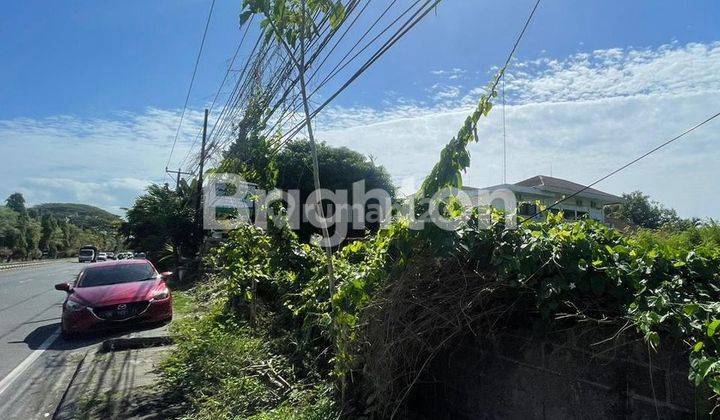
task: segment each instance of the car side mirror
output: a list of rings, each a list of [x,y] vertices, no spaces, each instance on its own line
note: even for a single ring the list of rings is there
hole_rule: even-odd
[[[164,279],[165,279],[173,275],[173,272],[169,271],[167,271],[160,274],[160,276]]]
[[[56,290],[63,291],[67,293],[72,293],[72,289],[70,284],[68,283],[59,283],[54,286]]]

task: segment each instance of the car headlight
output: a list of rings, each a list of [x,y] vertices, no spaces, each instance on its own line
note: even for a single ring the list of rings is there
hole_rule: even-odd
[[[152,301],[163,300],[169,297],[170,292],[168,288],[166,287],[161,289],[160,289],[153,292],[152,299],[151,298]]]
[[[67,300],[65,305],[66,309],[70,310],[71,311],[78,311],[82,310],[86,307],[85,306],[75,301],[71,300]]]

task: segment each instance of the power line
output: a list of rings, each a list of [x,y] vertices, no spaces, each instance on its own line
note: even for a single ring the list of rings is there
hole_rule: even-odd
[[[323,108],[345,89],[353,81],[382,55],[427,14],[431,10],[440,3],[441,0],[436,0],[419,18],[413,19],[431,1],[426,1],[414,15],[365,63],[341,88],[313,112],[313,116]],[[541,1],[537,0],[534,5],[519,34],[501,70],[490,88],[490,92],[495,90],[500,79],[504,74],[516,51],[518,46],[534,16]],[[280,145],[281,148],[287,141],[304,127],[304,123],[300,123],[291,130],[291,134]],[[407,24],[411,24],[408,28],[403,29]]]
[[[313,73],[306,79],[309,84],[314,77],[323,66],[364,12],[371,2],[371,0],[367,0],[365,4],[356,15],[352,21],[348,24],[339,39],[335,41],[333,46],[318,65],[314,67]],[[298,111],[301,105],[296,105],[301,93],[297,92],[291,100],[289,106],[284,106],[280,115],[270,129],[265,132],[264,136],[269,137],[277,128],[281,126],[285,118],[286,114],[290,117],[294,116]],[[274,115],[275,110],[285,101],[288,95],[297,83],[298,79],[296,77],[269,114],[269,116]],[[308,62],[308,65],[314,61],[330,39],[335,33],[331,33],[326,38],[321,45]],[[359,2],[354,2],[349,8],[341,23],[336,30],[336,32],[351,15]],[[312,92],[308,97],[309,98],[313,96]],[[392,5],[398,0],[393,0]],[[292,113],[288,113],[292,108]],[[355,45],[351,50],[355,48]]]
[[[234,100],[231,96],[212,130],[213,139],[208,149],[209,155],[215,150],[220,149],[232,139],[225,140],[221,139],[233,118],[239,113],[239,102],[245,98],[244,93],[238,93]],[[360,1],[353,1],[347,6],[347,11],[339,27],[331,30],[323,38],[323,34],[330,29],[328,16],[324,16],[319,23],[320,32],[318,37],[311,42],[310,47],[319,43],[319,45],[312,54],[308,61],[308,65],[316,60],[333,36],[337,33],[341,25],[351,17]],[[266,73],[274,74],[264,89],[266,93],[263,102],[270,104],[277,94],[288,74],[293,69],[287,56],[279,71],[269,71],[265,68],[261,69]],[[262,124],[267,123],[287,97],[297,83],[297,78],[294,78],[288,87],[284,88],[282,96],[275,105],[270,107],[270,111],[265,113]],[[285,115],[293,106],[284,106],[280,116],[274,126],[281,122]],[[248,85],[248,80],[240,88],[240,79],[236,90],[240,89],[240,92],[244,92]],[[225,110],[232,105],[233,110],[225,118],[221,117]],[[290,102],[295,103],[298,95]],[[351,26],[357,19],[356,18],[351,22]],[[219,130],[217,124],[220,123]]]
[[[346,62],[345,61],[349,55],[353,52],[379,22],[388,12],[391,7],[395,4],[396,0],[393,0],[375,21],[346,53],[330,72],[312,92],[311,96],[326,84],[331,79],[335,76],[352,62],[363,52],[382,36],[386,32],[392,27],[418,4],[422,0],[417,0],[412,4],[402,13],[398,16],[380,32],[376,35],[362,48],[358,51]]]
[[[166,168],[169,166],[177,141],[189,100],[194,81],[196,76],[197,70],[204,46],[205,41],[209,25],[214,8],[215,0],[212,0],[211,6],[209,11],[204,30],[199,50],[197,56],[194,68],[181,115],[180,121],[174,137],[170,153],[166,164]]]
[[[254,59],[257,60],[258,56],[254,55],[256,51],[261,44],[264,36],[264,30],[258,36],[256,41],[242,69],[234,88],[233,89],[215,121],[208,137],[213,137],[219,124],[223,132],[225,123],[228,118],[223,119],[223,116],[230,111],[231,104],[240,100],[241,99],[242,91],[247,84],[245,77],[247,71]],[[263,46],[258,54],[264,54],[266,53],[265,49],[266,45]],[[208,151],[212,150],[216,142],[212,142],[208,147]]]
[[[541,0],[537,0],[534,5],[524,24],[522,29],[513,45],[503,66],[500,71],[495,78],[489,92],[494,92],[501,78],[504,79],[504,75],[516,51],[519,44],[523,38],[526,31],[534,16],[539,5]]]
[[[325,56],[323,60],[318,65],[313,73],[308,79],[309,82],[312,78],[323,65],[330,56],[340,44],[345,37],[356,22],[364,12],[370,4],[372,0],[367,0],[365,4],[358,13],[350,24],[346,26],[344,31],[340,38],[335,41],[334,45],[328,52]],[[348,17],[346,15],[345,19]]]
[[[397,0],[393,0],[366,30],[361,36],[328,73],[324,79],[313,89],[309,96],[311,98],[323,87],[341,71],[350,64],[364,51],[400,20],[404,16],[416,6],[422,0],[417,0],[398,16],[362,48],[356,53],[346,62],[345,61],[367,36],[372,30],[387,14]],[[309,83],[319,72],[321,67],[329,57],[332,52],[339,44],[339,40],[332,49],[325,57],[318,67],[316,67],[308,79]],[[269,133],[282,123],[282,117],[273,126]],[[293,108],[293,114],[298,111],[299,105]],[[352,26],[358,18],[349,24]],[[365,9],[364,6],[360,13]],[[297,93],[296,98],[300,95]]]
[[[668,140],[611,172],[567,197],[557,201],[551,205],[527,218],[521,224],[533,219],[537,216],[547,212],[559,204],[572,198],[625,169],[657,151],[680,139],[700,127],[708,123],[719,116],[720,116],[720,111],[684,131],[676,136]]]
[[[214,97],[209,109],[209,112],[212,113],[215,104],[226,82],[245,39],[254,18],[254,15],[245,23],[246,27],[244,32],[229,64],[227,70],[221,83]],[[200,137],[202,130],[200,130],[193,143],[189,149],[188,152],[181,162],[180,167],[187,160]]]
[[[435,7],[442,0],[425,0],[424,4],[417,9],[407,21],[403,23],[397,31],[383,43],[379,49],[355,72],[355,74],[326,101],[313,111],[312,117],[314,117],[351,84],[356,79],[382,56],[391,47],[411,29]],[[210,143],[208,149],[208,155],[212,155],[213,151],[223,147],[220,143],[219,139],[227,127],[228,123],[231,118],[230,114],[235,114],[240,111],[234,111],[224,118],[217,118],[216,125],[213,129],[213,139]],[[277,153],[282,147],[286,143],[306,125],[303,122],[293,127],[293,129],[277,139],[271,147],[271,154]],[[361,52],[378,39],[378,35],[357,54],[352,57],[348,62],[343,63],[349,54],[344,56],[331,72],[330,78],[326,77],[321,84],[322,86],[338,73],[338,66],[345,65],[354,60]],[[312,58],[308,63],[319,55],[321,50],[327,45],[329,39],[339,31],[335,30],[330,32],[315,51]],[[401,19],[405,14],[416,6],[422,0],[416,0],[408,10],[399,16],[386,28],[380,34],[380,36]],[[370,28],[353,47],[350,51],[351,53],[373,28]],[[283,95],[284,99],[292,88],[295,86],[296,80],[293,81]],[[373,23],[373,27],[377,24],[382,17],[388,12],[389,8],[386,8],[378,19]],[[284,107],[283,115],[294,108],[292,105],[289,107]],[[223,126],[218,132],[217,125],[219,122]],[[236,103],[239,103],[242,95],[238,95]],[[360,2],[354,2],[353,9]],[[349,19],[349,14],[345,16],[345,20]],[[356,20],[352,20],[350,24],[355,23]],[[325,63],[326,59],[323,59],[321,64]],[[269,96],[274,98],[274,92]],[[280,122],[284,116],[280,115]],[[274,114],[275,106],[271,114]],[[232,100],[229,100],[227,107]],[[266,118],[271,118],[270,114]],[[222,140],[222,145],[226,142]],[[395,2],[393,0],[391,7]],[[318,67],[315,68],[317,73]],[[235,106],[232,108],[239,108]]]
[[[429,13],[433,8],[439,4],[442,0],[428,0],[382,45],[339,89],[338,89],[326,100],[312,112],[311,116],[314,117],[340,94],[384,54],[400,39]],[[279,141],[273,152],[275,154],[295,135],[305,127],[305,122],[300,122]]]
[[[291,117],[297,110],[295,106],[292,105],[288,106],[283,107],[281,114],[267,134],[271,133],[274,130],[280,125],[287,114]],[[285,91],[280,100],[272,109],[272,111],[266,116],[266,122],[272,116],[282,101],[283,102],[293,88],[297,84],[297,79],[294,79],[291,84]],[[338,31],[336,30],[329,34],[320,44],[320,45],[313,54],[310,60],[307,62],[310,63],[316,59],[319,55],[321,51],[327,44],[328,40]],[[345,17],[343,21],[347,21],[351,16],[354,10],[360,2],[353,2],[352,6],[348,8],[348,12]],[[315,67],[315,72],[313,75],[318,71],[320,66],[326,62],[328,56],[326,55],[325,57],[317,67]],[[211,146],[214,149],[218,149],[217,138]],[[291,103],[295,103],[299,94],[296,94],[291,101]],[[349,25],[353,25],[358,19],[353,19]],[[360,41],[362,41],[369,31],[365,31],[367,32],[361,37]],[[338,41],[338,43],[347,32],[346,30]],[[333,47],[333,48],[337,48],[337,41]],[[387,12],[388,8],[384,10],[383,15]],[[346,58],[348,54],[346,54],[341,62]],[[366,8],[364,7],[359,11],[361,12]],[[416,4],[421,0],[418,0],[414,3]],[[373,26],[377,24],[377,19]],[[394,0],[391,4],[395,4]],[[358,45],[356,44],[353,49]],[[312,79],[312,75],[309,79]],[[289,113],[287,112],[293,110]]]

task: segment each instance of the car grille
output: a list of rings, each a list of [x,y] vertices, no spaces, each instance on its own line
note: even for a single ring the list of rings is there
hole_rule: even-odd
[[[149,303],[148,301],[142,301],[136,302],[106,306],[94,308],[93,312],[99,318],[110,321],[117,321],[129,319],[143,312],[148,307]]]

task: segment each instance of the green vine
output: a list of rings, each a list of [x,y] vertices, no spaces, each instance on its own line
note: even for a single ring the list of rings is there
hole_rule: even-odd
[[[462,177],[461,172],[466,170],[470,163],[470,154],[467,148],[471,141],[479,141],[477,133],[477,124],[481,117],[487,116],[492,108],[491,100],[497,96],[497,91],[493,88],[500,76],[499,73],[488,86],[488,92],[482,95],[474,111],[466,119],[456,136],[445,146],[441,152],[439,160],[425,179],[416,197],[416,201],[430,198],[441,189],[447,187],[461,188],[462,184]]]

